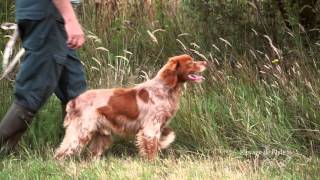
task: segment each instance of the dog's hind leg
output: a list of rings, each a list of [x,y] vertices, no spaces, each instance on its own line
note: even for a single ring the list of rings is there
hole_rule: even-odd
[[[92,137],[95,132],[95,128],[88,126],[79,119],[76,119],[68,125],[65,136],[60,146],[55,152],[54,158],[59,159],[64,159],[64,158],[72,155],[77,154],[79,155],[83,148],[91,141]]]
[[[109,148],[112,143],[112,138],[111,134],[107,135],[99,133],[96,133],[93,137],[91,143],[88,148],[90,158],[98,158],[102,155],[105,150]]]
[[[166,127],[162,129],[161,132],[160,140],[159,145],[160,145],[160,149],[166,149],[175,139],[175,134],[172,130],[171,128]]]

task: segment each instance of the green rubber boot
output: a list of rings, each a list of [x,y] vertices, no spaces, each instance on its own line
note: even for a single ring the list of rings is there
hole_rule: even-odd
[[[31,123],[33,116],[34,118],[34,113],[31,112],[27,110],[23,107],[15,103],[13,103],[0,123],[0,153],[10,153],[15,147],[18,143],[24,133],[28,128]]]

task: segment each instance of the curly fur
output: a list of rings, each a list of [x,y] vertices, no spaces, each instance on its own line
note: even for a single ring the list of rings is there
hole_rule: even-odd
[[[116,134],[125,137],[136,136],[136,143],[140,153],[144,157],[150,160],[154,159],[160,150],[166,148],[176,139],[173,130],[167,127],[171,119],[178,110],[182,84],[189,81],[187,75],[205,70],[207,63],[203,61],[195,62],[189,55],[181,55],[170,58],[166,65],[157,73],[156,77],[134,87],[128,88],[103,89],[89,90],[68,103],[66,109],[67,113],[64,123],[66,130],[65,136],[60,146],[55,152],[55,158],[60,159],[76,154],[79,154],[85,146],[89,145],[89,152],[92,157],[99,157],[112,143],[112,134]]]

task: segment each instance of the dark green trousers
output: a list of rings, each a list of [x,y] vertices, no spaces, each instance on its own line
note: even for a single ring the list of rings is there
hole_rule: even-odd
[[[19,31],[22,41],[22,46],[25,48],[26,52],[22,59],[20,70],[17,75],[15,87],[15,91],[16,103],[36,113],[54,92],[64,105],[71,99],[77,96],[81,93],[85,91],[86,87],[84,69],[75,51],[68,48],[66,43],[67,38],[63,22],[58,20],[53,16],[49,16],[38,20],[17,20]]]

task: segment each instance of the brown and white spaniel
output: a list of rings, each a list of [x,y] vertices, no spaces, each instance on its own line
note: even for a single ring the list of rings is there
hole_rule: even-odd
[[[167,148],[175,139],[175,134],[168,126],[170,120],[178,110],[180,97],[183,84],[187,82],[201,82],[204,78],[196,73],[204,71],[207,65],[207,61],[195,61],[188,55],[181,55],[169,58],[169,60],[153,79],[149,80],[134,87],[128,88],[103,89],[89,90],[68,103],[66,108],[67,114],[64,121],[64,126],[66,130],[65,136],[60,146],[55,153],[55,158],[60,159],[75,154],[79,154],[84,147],[89,144],[88,150],[92,157],[98,157],[112,144],[112,134],[116,134],[125,137],[135,136],[137,145],[141,155],[151,160],[155,158],[159,150]]]

